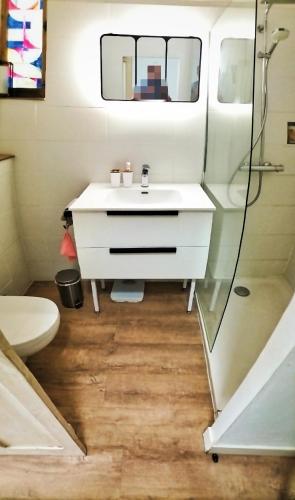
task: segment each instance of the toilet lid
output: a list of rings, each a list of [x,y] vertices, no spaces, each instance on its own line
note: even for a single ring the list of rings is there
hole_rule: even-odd
[[[24,296],[0,296],[0,328],[10,344],[14,346],[37,338],[47,333],[49,329],[53,326],[55,322],[59,321],[59,312],[55,303],[50,300],[45,298]]]

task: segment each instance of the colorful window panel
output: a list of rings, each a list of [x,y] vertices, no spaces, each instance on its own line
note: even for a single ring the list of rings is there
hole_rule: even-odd
[[[10,82],[10,87],[14,89],[40,89],[43,85],[43,77],[42,73],[43,67],[43,59],[42,55],[43,41],[43,4],[44,0],[7,0],[7,60],[13,64],[13,77]]]

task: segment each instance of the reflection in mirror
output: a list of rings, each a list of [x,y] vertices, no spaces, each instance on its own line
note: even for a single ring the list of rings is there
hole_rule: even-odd
[[[223,40],[221,44],[220,63],[218,85],[218,101],[222,103],[233,103],[248,104],[252,102],[252,78],[253,74],[252,69],[253,61],[254,39],[249,39],[229,38]]]
[[[177,37],[110,35],[101,36],[101,60],[102,98],[109,100],[159,100],[181,102],[194,102],[198,100],[199,94],[199,86],[201,43],[200,39],[192,37]]]
[[[119,100],[133,100],[134,74],[135,39],[131,36],[111,35],[103,35],[101,39],[101,49],[103,56],[101,59],[101,68],[103,77],[102,82],[102,95],[104,99]]]
[[[137,64],[136,85],[134,91],[134,96],[135,100],[144,100],[151,99],[170,100],[168,92],[168,87],[165,79],[166,77],[166,67],[165,65],[166,43],[163,37],[140,37],[137,42]]]
[[[201,43],[199,39],[195,38],[170,38],[168,42],[168,51],[167,80],[172,101],[183,101],[194,102],[198,100],[199,94],[200,57],[201,55]]]

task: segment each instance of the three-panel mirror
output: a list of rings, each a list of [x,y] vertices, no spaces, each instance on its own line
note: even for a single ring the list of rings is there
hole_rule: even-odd
[[[199,97],[200,67],[201,55],[201,39],[194,37],[171,37],[106,34],[101,37],[101,88],[102,98],[106,100],[139,101],[157,100],[171,102],[196,102]]]

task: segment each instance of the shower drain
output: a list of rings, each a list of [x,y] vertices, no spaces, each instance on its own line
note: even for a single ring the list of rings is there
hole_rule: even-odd
[[[243,286],[238,286],[234,288],[234,292],[239,296],[244,297],[246,297],[250,295],[250,290],[247,288]]]

